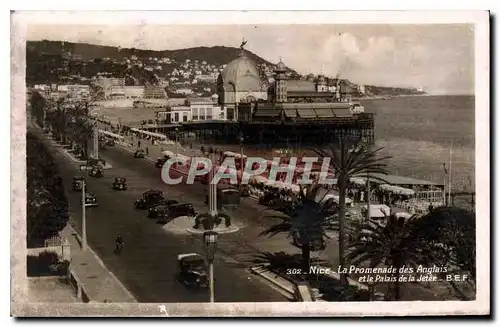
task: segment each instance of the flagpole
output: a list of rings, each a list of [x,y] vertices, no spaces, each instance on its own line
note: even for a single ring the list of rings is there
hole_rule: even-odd
[[[447,185],[446,184],[447,174],[446,167],[446,163],[443,164],[444,168],[444,171],[445,173],[443,177],[443,206],[446,206],[447,203],[446,198],[447,200],[446,193],[446,189]]]
[[[452,160],[453,146],[453,142],[452,140],[450,147],[450,155],[449,162],[448,181],[448,205],[451,206],[451,193],[452,175]]]

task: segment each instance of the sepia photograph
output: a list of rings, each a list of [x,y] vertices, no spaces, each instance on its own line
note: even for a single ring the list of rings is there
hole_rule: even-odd
[[[318,316],[488,314],[490,309],[489,12],[337,12],[326,15],[320,12],[193,12],[136,12],[66,12],[18,11],[11,14],[12,179],[11,248],[11,315],[20,317],[59,316],[207,316]]]

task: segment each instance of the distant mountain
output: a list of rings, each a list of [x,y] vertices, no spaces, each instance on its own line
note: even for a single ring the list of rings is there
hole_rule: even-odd
[[[146,83],[157,84],[160,77],[168,77],[175,69],[180,69],[187,59],[200,62],[205,61],[210,65],[220,66],[228,63],[238,57],[241,52],[240,48],[220,46],[206,47],[198,47],[174,50],[165,50],[159,51],[96,45],[92,44],[42,40],[44,41],[27,41],[27,84],[67,81],[72,82],[81,82],[95,76],[99,73],[117,77],[125,77],[128,85],[136,83],[142,85]],[[393,95],[426,93],[411,89],[372,86],[366,85],[366,95]],[[245,50],[246,55],[258,65],[272,66],[276,65],[249,51]],[[299,73],[288,67],[292,79],[300,77]],[[135,65],[128,62],[134,55],[142,65]],[[170,59],[167,63],[156,64],[155,57],[158,61],[164,58]],[[357,90],[357,85],[350,83],[353,90]],[[186,80],[194,78],[192,76]]]
[[[167,71],[158,73],[161,76],[178,67],[188,59],[192,61],[198,60],[200,62],[205,61],[209,64],[218,67],[235,59],[241,53],[241,49],[237,48],[221,46],[207,47],[197,47],[184,49],[155,51],[132,48],[124,48],[71,42],[42,40],[44,41],[27,41],[27,48],[28,80],[40,81],[46,79],[51,80],[65,74],[75,74],[85,77],[91,77],[100,72],[108,72],[115,76],[124,77],[124,71],[128,69],[127,64],[123,61],[134,56],[140,61],[146,64],[151,57],[159,59],[166,58],[170,59],[171,63],[163,65],[162,69]],[[274,64],[245,49],[245,54],[258,65],[265,64],[273,67]],[[151,75],[142,73],[135,78],[141,79],[143,75]],[[297,74],[296,72],[290,69],[292,73]]]
[[[129,58],[134,55],[140,58],[159,57],[166,57],[182,63],[187,59],[194,60],[204,60],[212,64],[219,65],[226,64],[236,58],[241,50],[237,48],[221,46],[207,47],[198,47],[175,50],[164,50],[160,51],[136,49],[137,48],[126,48],[79,43],[42,40],[44,41],[27,41],[27,52],[35,52],[41,54],[56,54],[69,53],[84,60],[90,60],[98,58],[107,58],[121,60],[126,57]],[[265,63],[269,65],[273,64],[246,49],[247,56],[258,64]]]

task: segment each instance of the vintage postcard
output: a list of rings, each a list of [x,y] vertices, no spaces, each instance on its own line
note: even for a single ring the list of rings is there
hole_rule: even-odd
[[[12,78],[12,195],[12,316],[161,316],[390,316],[413,315],[485,315],[490,313],[489,12],[133,12],[31,12],[12,12],[11,56]]]

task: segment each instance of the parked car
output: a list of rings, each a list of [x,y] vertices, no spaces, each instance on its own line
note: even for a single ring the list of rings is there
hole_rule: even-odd
[[[83,186],[84,182],[84,177],[82,176],[77,176],[73,177],[73,183],[72,187],[74,191],[82,191]]]
[[[118,190],[126,190],[127,188],[126,179],[121,177],[116,177],[114,180],[113,185],[113,189]]]
[[[138,209],[149,209],[149,207],[160,202],[165,201],[164,197],[163,196],[163,192],[158,190],[150,190],[148,191],[143,193],[141,197],[135,201],[135,208]]]
[[[197,253],[189,253],[185,254],[180,254],[177,258],[179,266],[179,279],[181,283],[188,287],[200,288],[204,288],[208,287],[207,267],[205,260],[203,256]]]
[[[165,163],[165,162],[169,159],[164,156],[165,157],[158,157],[156,162],[155,164],[156,168],[162,168]]]
[[[158,212],[160,212],[166,210],[171,206],[179,203],[175,200],[165,200],[150,206],[148,210],[148,218],[157,218]]]
[[[86,192],[85,195],[85,206],[88,207],[98,206],[99,204],[96,197],[93,193],[89,192]],[[79,202],[82,203],[82,201]]]
[[[103,176],[103,170],[101,166],[92,166],[88,173],[89,176],[91,177],[102,178]]]
[[[217,209],[221,209],[224,207],[231,207],[231,206],[235,207],[239,206],[241,199],[241,193],[238,188],[232,185],[228,184],[217,184]],[[205,197],[205,204],[208,204],[209,200],[208,193],[208,188]]]
[[[188,203],[181,203],[179,204],[175,204],[168,207],[161,211],[158,211],[156,215],[157,223],[165,224],[178,217],[185,216],[189,216],[193,217],[197,214],[192,204]]]
[[[145,157],[145,153],[143,149],[137,149],[134,154],[134,158],[143,158]]]

